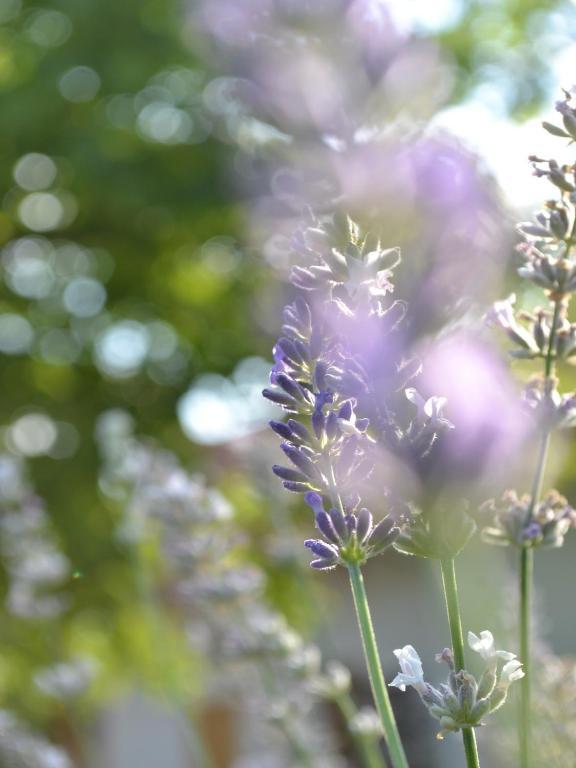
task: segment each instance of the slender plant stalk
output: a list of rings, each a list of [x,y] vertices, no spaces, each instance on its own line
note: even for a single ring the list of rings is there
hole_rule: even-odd
[[[293,727],[288,716],[275,718],[274,722],[278,730],[284,737],[292,753],[293,758],[298,761],[297,764],[303,768],[314,768],[314,762],[311,755],[302,742],[298,734]],[[272,664],[261,665],[259,672],[263,687],[268,697],[273,698],[278,693],[278,688],[275,677],[274,668]]]
[[[393,768],[408,768],[408,764],[402,744],[389,698],[381,664],[361,569],[358,564],[351,564],[347,566],[367,667],[375,704],[382,723],[385,739]]]
[[[393,768],[408,768],[408,764],[398,730],[394,714],[389,698],[376,641],[368,600],[361,571],[359,564],[348,564],[347,566],[362,643],[374,701],[380,718],[388,751]],[[333,467],[329,464],[329,476],[331,480],[331,494],[333,502],[338,506],[342,514],[346,514],[342,499],[338,491]]]
[[[519,581],[520,601],[519,640],[520,656],[525,674],[521,682],[521,692],[519,726],[518,730],[520,763],[520,768],[529,768],[530,760],[531,726],[531,681],[532,671],[531,658],[533,577],[534,569],[534,549],[523,547],[520,554],[520,574]],[[546,427],[542,435],[527,517],[531,518],[541,495],[550,442],[550,429]],[[546,391],[555,372],[554,344],[562,303],[561,299],[557,299],[554,303],[553,317],[544,369],[545,385]]]
[[[520,657],[522,661],[525,675],[521,682],[519,735],[520,768],[528,768],[529,762],[530,738],[531,675],[531,615],[534,555],[533,548],[522,548],[520,559]]]
[[[364,768],[386,768],[383,756],[374,737],[360,733],[350,726],[357,712],[356,707],[351,697],[348,693],[342,693],[336,697],[335,702],[347,724],[349,732],[354,743],[356,749],[362,761]]]
[[[464,644],[457,585],[454,558],[441,560],[441,568],[443,585],[453,650],[455,666],[457,670],[465,669]],[[475,733],[473,728],[463,728],[462,733],[467,765],[468,768],[480,768],[480,765]]]

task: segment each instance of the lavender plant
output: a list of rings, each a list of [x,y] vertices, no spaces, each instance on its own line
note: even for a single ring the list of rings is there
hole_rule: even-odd
[[[406,387],[420,371],[420,361],[406,352],[401,325],[407,311],[405,302],[391,300],[393,270],[401,260],[398,249],[383,249],[377,239],[363,234],[355,223],[336,215],[332,219],[315,220],[295,237],[295,249],[305,263],[292,268],[291,281],[301,293],[284,311],[284,324],[274,352],[271,386],[262,394],[282,407],[289,416],[286,422],[271,421],[271,427],[283,440],[281,447],[292,466],[273,466],[287,490],[300,493],[312,509],[320,537],[304,542],[314,556],[311,567],[327,571],[341,564],[348,570],[371,685],[394,768],[407,764],[383,677],[361,570],[367,560],[394,545],[400,552],[440,560],[453,648],[451,696],[458,702],[459,710],[429,689],[436,708],[430,710],[454,730],[462,730],[468,767],[480,765],[473,728],[483,723],[481,718],[504,701],[509,682],[522,676],[518,665],[496,676],[477,701],[477,684],[466,669],[454,560],[474,531],[474,522],[461,505],[432,504],[421,508],[399,497],[392,485],[382,483],[387,463],[400,460],[425,475],[429,470],[437,441],[453,426],[443,414],[445,399],[438,397],[425,398],[413,387]],[[372,514],[363,503],[373,483],[385,495],[389,514],[375,524]],[[415,414],[406,413],[406,400],[415,406]]]
[[[541,497],[551,436],[556,431],[576,424],[576,394],[559,392],[558,364],[573,359],[576,354],[576,325],[568,319],[569,304],[576,289],[576,262],[571,258],[576,239],[576,189],[575,166],[531,155],[535,176],[545,178],[552,186],[554,197],[546,202],[533,221],[519,224],[518,229],[523,239],[517,249],[522,261],[517,273],[523,280],[542,289],[546,304],[529,312],[514,309],[515,295],[496,303],[488,316],[489,322],[503,330],[513,345],[512,356],[518,359],[540,361],[541,371],[528,382],[524,392],[524,400],[534,419],[539,438],[538,456],[530,494],[519,497],[515,491],[507,491],[499,502],[489,501],[483,508],[489,521],[482,534],[487,542],[515,546],[519,552],[519,599],[520,603],[519,648],[526,673],[522,685],[521,715],[518,725],[520,764],[522,768],[528,768],[531,762],[531,728],[532,644],[531,639],[534,551],[541,547],[560,547],[567,531],[575,525],[576,513],[556,490]],[[562,127],[546,122],[542,125],[550,134],[573,142],[576,138],[576,112],[573,92],[564,91],[564,100],[557,103],[556,108],[562,119]]]

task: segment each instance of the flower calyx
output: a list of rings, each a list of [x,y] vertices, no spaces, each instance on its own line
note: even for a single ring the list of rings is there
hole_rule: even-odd
[[[305,540],[305,546],[312,551],[314,558],[309,565],[318,570],[330,570],[339,565],[362,565],[369,559],[384,552],[395,540],[399,533],[394,520],[388,515],[374,525],[373,516],[368,509],[350,510],[337,508],[325,509],[323,498],[320,494],[311,492],[305,495],[305,500],[314,512],[316,526],[323,538]]]
[[[489,518],[490,522],[482,531],[482,538],[486,543],[502,546],[512,545],[521,548],[556,548],[562,546],[566,535],[570,529],[576,527],[576,511],[568,504],[567,500],[553,489],[540,501],[533,506],[530,495],[518,496],[515,490],[507,490],[499,500],[490,499],[481,506],[480,514],[483,519]]]
[[[539,427],[543,430],[549,431],[560,429],[570,428],[576,424],[576,393],[560,393],[557,388],[557,380],[553,377],[546,379],[540,376],[535,376],[530,381],[522,393],[522,401],[524,405],[535,417]]]
[[[394,544],[395,549],[405,554],[440,560],[453,558],[457,556],[475,532],[476,524],[469,514],[467,503],[462,500],[458,502],[439,503],[427,510],[421,510],[411,507],[411,515],[406,517],[401,527],[401,531]]]

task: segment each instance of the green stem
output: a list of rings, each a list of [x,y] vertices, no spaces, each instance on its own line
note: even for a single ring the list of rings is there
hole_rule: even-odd
[[[524,676],[521,681],[520,704],[520,715],[518,725],[520,768],[529,768],[530,760],[531,728],[531,676],[532,672],[531,657],[531,641],[532,629],[531,625],[534,561],[534,550],[528,547],[522,547],[520,557],[520,600],[519,637],[520,659],[523,664]],[[551,436],[549,427],[545,427],[542,435],[526,522],[529,523],[533,515],[541,495]],[[551,386],[551,379],[555,372],[555,362],[554,348],[557,328],[563,303],[562,299],[555,299],[553,316],[544,368],[544,391],[548,392]]]
[[[545,360],[545,370],[544,374],[546,379],[550,378],[554,371],[555,356],[554,353],[554,347],[558,323],[563,302],[562,299],[556,299],[554,303],[553,318],[551,327],[547,353]]]
[[[531,700],[531,644],[532,628],[531,624],[534,563],[534,550],[529,547],[522,547],[520,554],[520,576],[519,591],[520,605],[519,628],[520,637],[519,641],[520,659],[523,664],[524,676],[521,681],[520,698],[520,713],[518,733],[520,760],[520,768],[528,768],[530,761],[530,750],[531,724],[530,720]],[[531,519],[542,491],[543,480],[550,440],[550,432],[546,429],[542,438],[527,516],[527,523]]]
[[[358,711],[351,697],[348,693],[342,693],[335,698],[335,702],[347,724],[348,730],[365,768],[386,768],[383,756],[378,746],[377,740],[373,736],[361,733],[352,727],[352,722]]]
[[[360,633],[362,640],[365,658],[375,704],[383,727],[384,735],[393,768],[408,768],[408,764],[402,744],[389,698],[379,656],[372,620],[362,574],[358,564],[348,564],[348,569]]]
[[[440,560],[441,566],[442,578],[454,657],[455,666],[457,671],[465,669],[464,644],[457,585],[454,558]],[[480,768],[479,758],[476,741],[475,733],[473,728],[463,728],[462,733],[467,765],[468,768]]]
[[[531,678],[532,674],[531,655],[532,628],[531,624],[534,563],[534,552],[532,548],[523,547],[520,556],[520,609],[519,632],[520,659],[523,664],[524,676],[521,681],[520,712],[518,732],[520,763],[520,768],[529,768],[530,762],[531,734]],[[545,427],[541,441],[526,523],[530,522],[541,495],[551,436],[549,427]],[[556,358],[554,350],[557,328],[564,299],[560,297],[554,300],[553,316],[544,368],[544,386],[547,393],[554,384],[551,380],[555,373]],[[576,215],[566,244],[565,259],[569,257],[576,235]]]
[[[521,768],[528,768],[529,764],[530,738],[531,672],[531,612],[533,577],[534,555],[533,549],[525,547],[521,549],[520,570],[520,656],[525,674],[521,681],[520,719],[518,737],[519,735],[520,764]]]
[[[535,475],[532,487],[531,498],[528,513],[528,520],[532,517],[533,513],[542,491],[543,481],[551,435],[548,429],[543,434],[540,447]]]

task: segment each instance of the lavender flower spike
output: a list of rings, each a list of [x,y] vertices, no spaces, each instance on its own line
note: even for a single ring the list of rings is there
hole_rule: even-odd
[[[312,509],[321,538],[305,541],[314,556],[311,567],[327,571],[340,564],[347,568],[374,696],[393,768],[409,768],[393,714],[383,676],[360,565],[392,544],[400,532],[388,516],[375,525],[370,511],[361,505],[361,493],[374,468],[378,440],[392,441],[397,449],[403,430],[394,428],[388,408],[385,419],[373,405],[382,394],[374,392],[370,380],[378,378],[374,369],[375,343],[390,334],[405,314],[398,311],[398,302],[387,303],[387,296],[392,292],[391,273],[400,258],[397,249],[383,250],[373,237],[361,236],[359,226],[336,215],[331,220],[316,221],[293,239],[298,252],[308,263],[294,266],[290,281],[309,298],[299,297],[285,309],[281,337],[274,349],[275,363],[264,396],[281,406],[290,416],[285,427],[274,421],[271,428],[284,439],[281,449],[295,468],[273,467],[287,489],[305,493],[305,500]],[[417,436],[425,452],[435,439],[435,432],[421,425]],[[394,391],[399,392],[412,375],[405,371],[391,377]],[[400,361],[387,360],[387,369],[401,371]],[[413,373],[419,366],[403,365]]]

